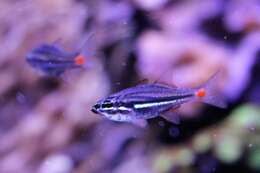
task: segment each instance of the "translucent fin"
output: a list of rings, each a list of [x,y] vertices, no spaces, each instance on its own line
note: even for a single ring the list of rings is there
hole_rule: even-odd
[[[143,128],[147,127],[147,123],[148,124],[146,120],[144,119],[136,119],[132,121],[133,124],[138,126],[142,128]]]
[[[85,38],[81,44],[82,45],[78,48],[78,52],[80,52],[80,53],[84,51],[85,48],[87,51],[91,51],[89,50],[92,46],[89,45],[94,44],[93,41],[94,40],[90,40],[94,37],[95,32],[94,34],[94,31],[93,31],[89,33],[85,36]]]
[[[169,68],[166,68],[168,69],[164,69],[164,72],[160,74],[157,78],[153,83],[154,84],[158,84],[158,83],[165,86],[172,88],[177,88],[177,86],[175,85],[173,80],[170,80],[169,82],[169,78],[166,77],[168,76],[172,76],[172,72],[171,70],[173,69]]]
[[[143,80],[139,80],[136,84],[137,85],[148,84],[149,82],[149,80],[147,79],[141,79]]]
[[[61,44],[62,39],[60,38],[57,39],[52,42],[53,45],[58,46]]]
[[[165,82],[158,82],[159,85],[170,88],[176,88],[178,87],[174,84],[170,84]],[[154,82],[154,84],[155,84],[155,83]]]
[[[177,112],[169,111],[166,112],[161,115],[159,115],[168,121],[171,122],[175,124],[180,124],[180,118]]]
[[[82,67],[87,68],[91,67],[90,61],[87,61],[87,59],[92,58],[94,57],[94,53],[95,45],[94,40],[93,38],[95,33],[93,31],[87,34],[86,35],[83,41],[80,46],[75,50],[77,51],[72,52],[72,54],[75,59],[75,64]]]
[[[222,108],[226,108],[227,106],[227,105],[223,97],[224,97],[222,93],[220,92],[216,86],[217,83],[219,78],[220,72],[216,72],[205,84],[198,88],[197,89],[195,94],[198,100],[205,103],[218,107]]]

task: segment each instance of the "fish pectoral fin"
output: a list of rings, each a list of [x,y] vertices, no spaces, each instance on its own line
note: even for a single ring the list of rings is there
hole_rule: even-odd
[[[160,115],[162,117],[168,121],[173,123],[176,124],[180,124],[180,118],[177,112],[169,111],[165,112],[164,113]]]
[[[148,123],[147,122],[145,119],[135,119],[131,121],[134,125],[144,128],[146,127]]]

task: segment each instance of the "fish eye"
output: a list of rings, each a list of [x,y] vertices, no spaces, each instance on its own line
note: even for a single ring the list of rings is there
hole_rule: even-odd
[[[108,103],[104,103],[102,104],[102,108],[109,108],[113,107],[113,103],[109,102]]]
[[[95,109],[99,109],[100,108],[100,104],[95,104],[94,107]]]

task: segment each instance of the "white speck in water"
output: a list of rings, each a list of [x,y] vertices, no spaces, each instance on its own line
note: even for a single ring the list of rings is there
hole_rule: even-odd
[[[251,144],[248,144],[249,149],[250,148],[254,145],[250,143]]]
[[[255,131],[255,127],[253,126],[252,125],[249,129],[251,130],[249,131]]]
[[[227,36],[224,36],[224,40],[227,40]]]

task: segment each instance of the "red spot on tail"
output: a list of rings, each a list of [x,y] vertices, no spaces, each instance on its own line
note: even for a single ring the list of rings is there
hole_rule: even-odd
[[[79,54],[77,57],[76,55],[75,62],[77,65],[83,65],[85,63],[85,59],[83,55]]]
[[[199,89],[196,93],[196,96],[201,97],[202,97],[206,96],[206,92],[204,88]]]

